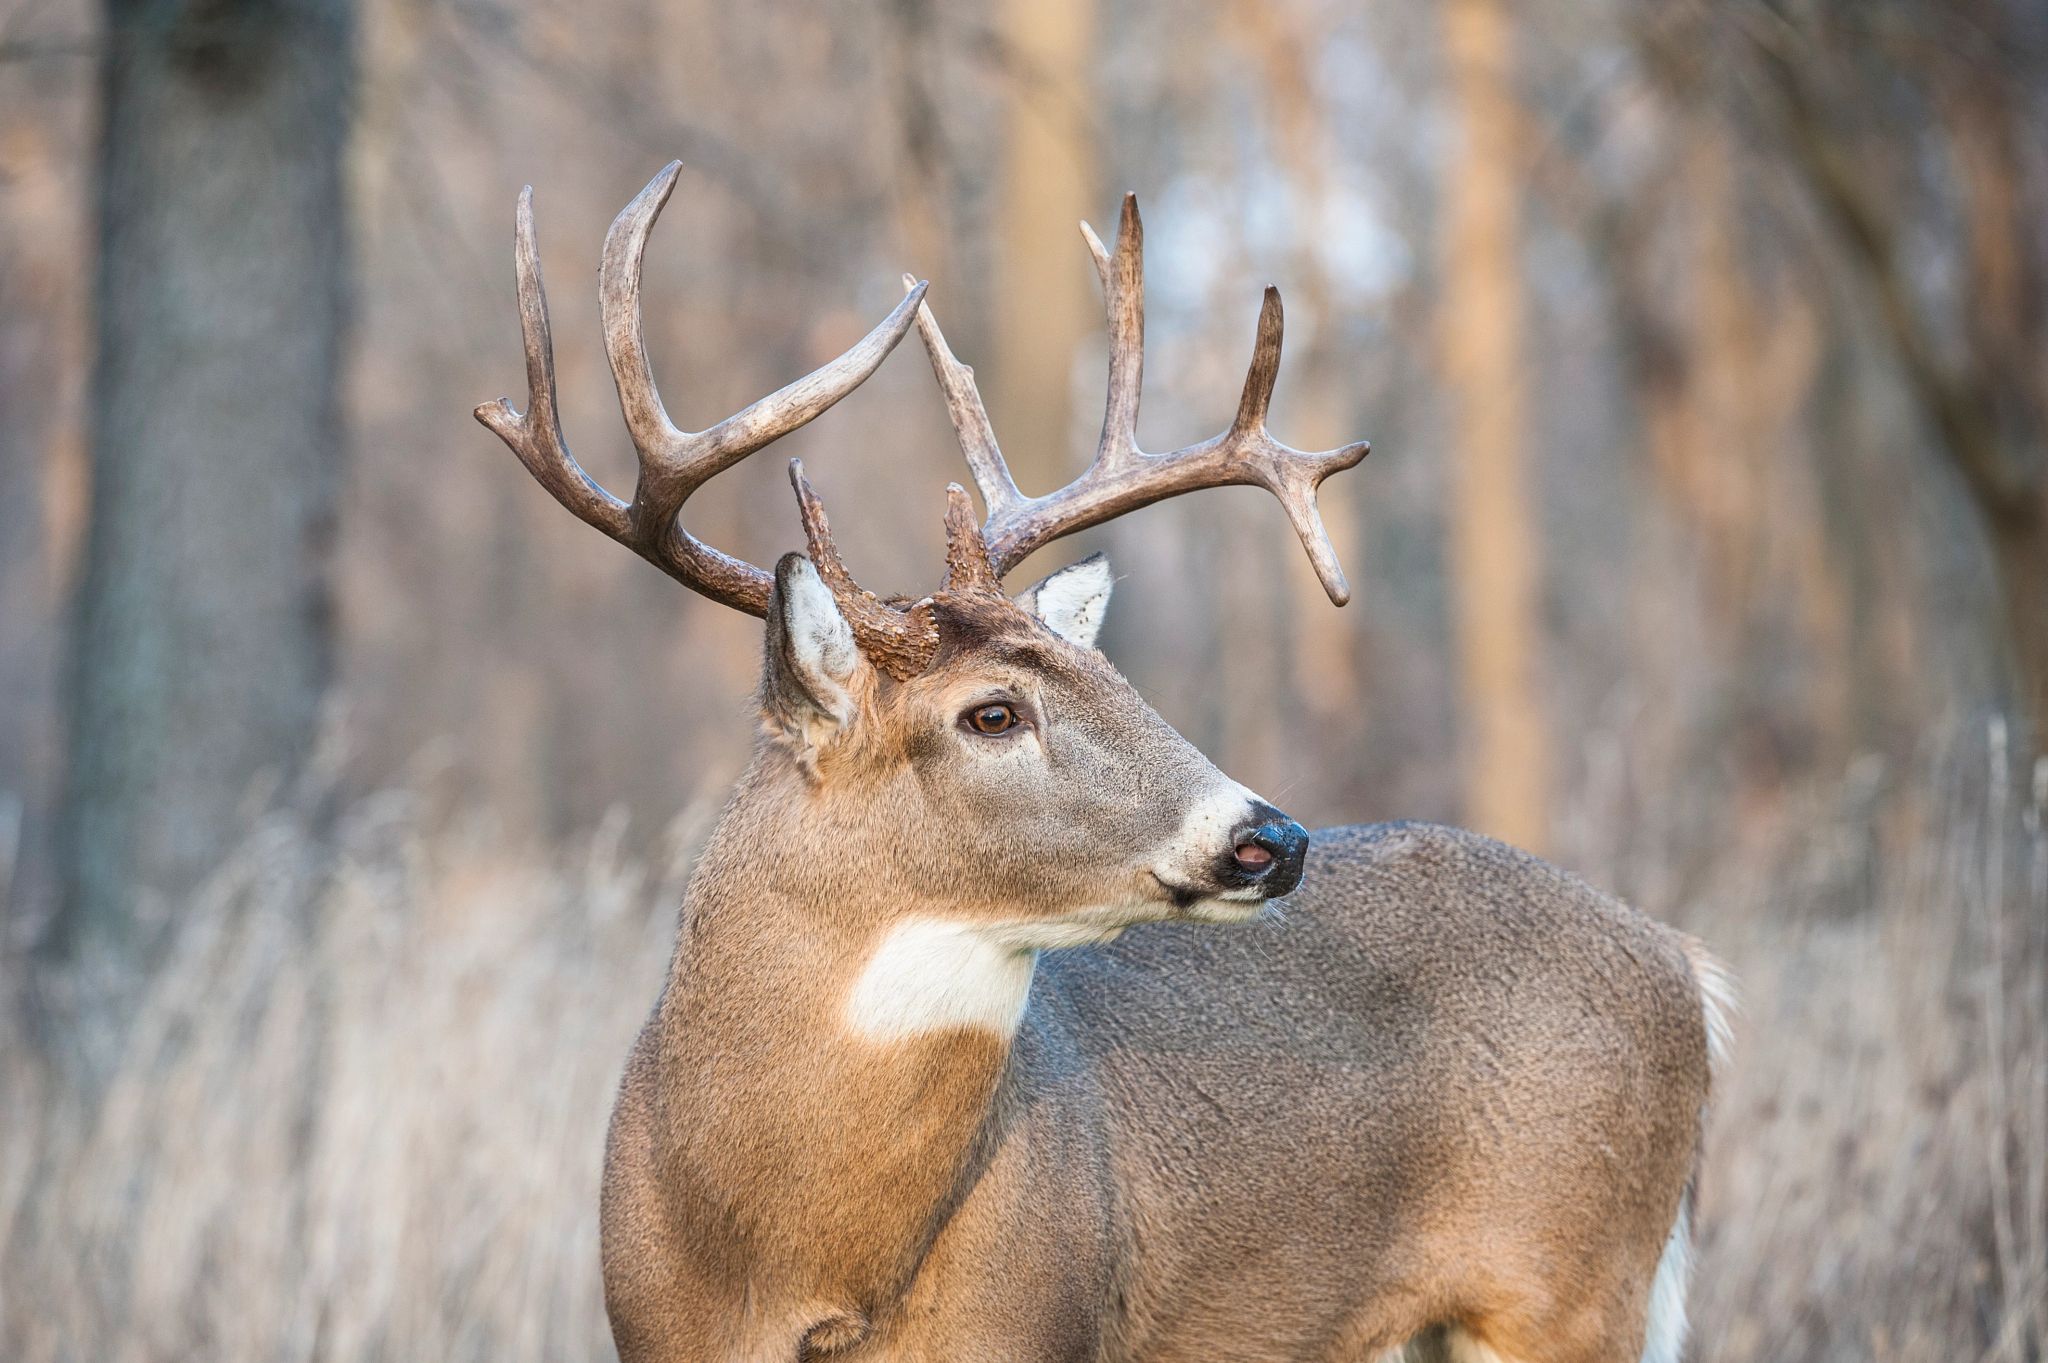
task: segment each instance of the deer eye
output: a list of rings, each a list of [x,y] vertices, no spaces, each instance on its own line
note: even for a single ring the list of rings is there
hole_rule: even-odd
[[[977,733],[990,736],[1001,735],[1015,728],[1019,722],[1019,717],[1014,707],[1006,703],[995,702],[975,706],[962,715],[963,723]]]

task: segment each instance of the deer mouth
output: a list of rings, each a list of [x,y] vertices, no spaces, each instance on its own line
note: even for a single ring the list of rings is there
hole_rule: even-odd
[[[1185,921],[1202,924],[1235,925],[1249,924],[1276,918],[1279,911],[1273,902],[1262,897],[1246,897],[1229,895],[1207,897],[1183,912]]]
[[[1258,888],[1202,888],[1174,883],[1152,871],[1152,877],[1178,915],[1205,921],[1230,922],[1250,921],[1262,912],[1269,897]]]

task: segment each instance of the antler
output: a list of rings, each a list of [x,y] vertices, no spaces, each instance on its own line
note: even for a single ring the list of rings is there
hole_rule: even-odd
[[[805,476],[800,459],[790,459],[789,473],[806,539],[808,556],[847,622],[864,656],[900,682],[923,672],[937,651],[938,639],[933,604],[929,597],[905,607],[885,600],[857,584],[839,556],[824,508]]]
[[[1094,462],[1078,479],[1056,491],[1037,498],[1023,496],[1009,473],[969,369],[952,354],[929,307],[920,303],[916,320],[971,472],[988,511],[982,530],[992,568],[998,578],[1042,545],[1164,498],[1205,487],[1248,484],[1264,487],[1279,499],[1333,603],[1344,605],[1350,589],[1317,509],[1316,490],[1324,478],[1360,463],[1371,447],[1362,441],[1324,452],[1304,452],[1277,442],[1266,429],[1266,417],[1278,373],[1284,328],[1278,289],[1266,288],[1251,361],[1237,413],[1229,430],[1198,444],[1159,454],[1144,453],[1136,443],[1143,351],[1142,227],[1135,195],[1125,195],[1113,255],[1085,222],[1081,227],[1103,286],[1110,341],[1109,383],[1104,420]],[[905,277],[906,289],[914,294],[921,287]]]
[[[814,419],[866,381],[906,333],[925,293],[920,282],[886,319],[835,360],[701,432],[683,432],[669,419],[654,383],[642,334],[640,296],[645,242],[679,178],[679,160],[665,167],[618,215],[607,234],[600,271],[600,300],[606,350],[639,464],[633,501],[623,503],[590,477],[568,451],[557,412],[551,332],[533,224],[531,187],[521,191],[516,216],[515,251],[519,302],[529,388],[529,408],[520,414],[503,398],[475,408],[476,418],[503,440],[537,481],[571,512],[699,593],[757,617],[766,614],[773,574],[702,543],[682,528],[677,517],[684,503],[704,483],[780,437]]]

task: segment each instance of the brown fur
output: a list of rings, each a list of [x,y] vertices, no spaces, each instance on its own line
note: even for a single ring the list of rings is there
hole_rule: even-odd
[[[1237,928],[1147,923],[1110,945],[1044,954],[1017,1035],[958,1028],[883,1044],[849,1033],[840,1012],[850,985],[888,928],[910,913],[989,921],[1055,917],[1084,905],[1143,899],[1161,921],[1179,912],[1139,867],[1214,772],[1095,652],[1063,643],[1007,603],[941,599],[939,656],[922,676],[900,683],[865,667],[851,682],[860,717],[844,730],[816,720],[772,608],[762,744],[693,876],[668,985],[629,1061],[607,1151],[602,1222],[607,1302],[625,1363],[720,1359],[1367,1359],[1441,1324],[1526,1363],[1636,1359],[1651,1280],[1692,1170],[1709,1075],[1701,996],[1679,937],[1551,866],[1475,835],[1420,824],[1332,830],[1316,836],[1305,881],[1280,915]],[[1042,761],[989,767],[953,718],[993,684],[1029,697],[1041,720]]]

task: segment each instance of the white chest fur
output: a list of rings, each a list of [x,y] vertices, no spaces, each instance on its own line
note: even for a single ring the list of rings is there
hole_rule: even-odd
[[[1065,919],[1034,923],[981,923],[924,917],[905,920],[891,928],[873,951],[847,994],[844,1015],[850,1030],[873,1041],[893,1041],[928,1032],[959,1028],[984,1029],[1012,1036],[1023,1018],[1039,949],[1086,945],[1110,940],[1144,912],[1139,906],[1091,911]]]

